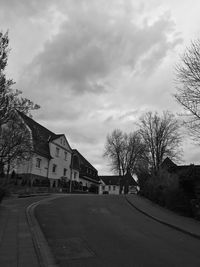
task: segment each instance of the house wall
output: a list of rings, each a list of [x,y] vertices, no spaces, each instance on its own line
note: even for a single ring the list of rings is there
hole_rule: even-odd
[[[33,174],[38,175],[43,177],[47,177],[48,165],[48,159],[42,156],[35,154],[31,157],[31,159],[30,160],[21,162],[21,163],[17,165],[16,172],[19,174]],[[40,166],[37,166],[37,159],[40,159]]]
[[[72,169],[72,181],[75,181],[80,182],[79,171],[77,170]]]
[[[50,142],[49,147],[50,149],[50,153],[52,157],[49,164],[49,171],[48,175],[49,179],[57,180],[61,178],[61,177],[65,177],[65,178],[69,180],[71,177],[71,172],[70,168],[71,164],[71,154],[72,156],[71,150],[67,142],[65,137],[64,136],[62,137],[57,139],[52,142]],[[54,163],[56,166],[56,170],[54,173],[53,169]],[[64,176],[64,169],[66,169],[66,175]],[[59,154],[57,154],[57,149],[59,149]],[[67,158],[65,158],[65,153],[67,153]]]
[[[108,192],[108,194],[118,195],[119,193],[119,186],[115,185],[105,185],[101,184],[99,187],[99,194],[103,194],[104,192]]]

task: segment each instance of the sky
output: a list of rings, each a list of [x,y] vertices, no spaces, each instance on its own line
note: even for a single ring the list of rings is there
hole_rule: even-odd
[[[176,91],[174,66],[180,61],[180,56],[191,41],[200,37],[200,1],[178,0],[52,0],[0,0],[0,31],[9,31],[10,45],[10,51],[7,69],[7,76],[16,82],[15,88],[23,91],[23,95],[41,106],[39,110],[33,112],[33,118],[41,124],[56,133],[64,133],[72,147],[77,149],[97,168],[100,175],[110,174],[109,162],[103,156],[104,148],[107,135],[117,128],[127,132],[135,131],[135,124],[143,113],[151,110],[161,112],[165,109],[175,113],[180,113],[182,109],[172,96]],[[183,163],[199,163],[200,147],[188,140],[184,140]]]

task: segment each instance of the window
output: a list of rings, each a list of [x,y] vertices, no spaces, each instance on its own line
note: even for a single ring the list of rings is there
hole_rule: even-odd
[[[67,154],[68,156],[67,152],[64,152],[64,159],[67,160]]]
[[[105,190],[105,186],[103,184],[102,186],[102,190]]]
[[[75,171],[74,173],[74,179],[78,178],[77,177],[77,173]]]
[[[56,164],[53,164],[52,171],[54,174],[56,172],[57,166]]]
[[[67,170],[65,167],[63,171],[63,176],[66,176]]]
[[[117,186],[113,185],[113,191],[115,191],[116,187]]]
[[[55,156],[58,157],[59,157],[59,153],[60,149],[56,147],[56,151]]]
[[[109,190],[111,190],[111,186],[109,184],[108,189]]]
[[[40,158],[36,158],[36,167],[39,168],[41,167],[41,159]]]

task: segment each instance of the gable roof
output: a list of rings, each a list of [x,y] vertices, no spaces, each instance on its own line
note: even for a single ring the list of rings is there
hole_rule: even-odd
[[[190,179],[188,180],[195,179],[199,179],[200,177],[200,165],[196,165],[192,164],[188,165],[176,165],[173,161],[168,158],[166,158],[161,165],[161,167],[165,169],[170,172],[172,172],[178,174],[181,179],[185,180]]]
[[[83,165],[96,171],[97,173],[97,169],[83,156],[77,149],[73,149],[73,153],[76,154],[78,154],[79,158],[79,159],[82,163]]]
[[[122,184],[127,181],[128,181],[129,185],[133,186],[137,186],[138,185],[137,183],[129,172],[124,176],[111,175],[107,176],[99,176],[100,179],[107,185],[120,185],[121,182]]]
[[[24,122],[29,128],[31,131],[32,135],[34,152],[48,158],[51,158],[49,147],[49,142],[62,136],[62,134],[56,134],[46,128],[35,121],[31,118],[27,116],[21,112],[17,111],[19,115],[20,115]]]
[[[99,176],[99,177],[105,184],[106,185],[119,185],[120,183],[121,176]]]

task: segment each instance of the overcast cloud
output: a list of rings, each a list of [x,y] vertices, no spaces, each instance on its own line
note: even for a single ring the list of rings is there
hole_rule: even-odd
[[[125,131],[130,131],[134,129],[134,124],[143,112],[150,110],[170,110],[174,112],[179,112],[180,108],[171,95],[175,92],[173,69],[179,55],[192,39],[198,38],[200,20],[198,12],[200,5],[197,0],[191,5],[190,1],[185,0],[181,2],[181,10],[179,0],[171,1],[158,0],[142,1],[114,0],[110,1],[100,0],[62,0],[56,1],[20,0],[0,0],[0,22],[4,31],[9,29],[11,51],[8,66],[8,75],[16,80],[16,87],[23,90],[24,95],[41,105],[41,109],[33,114],[37,121],[56,133],[65,133],[72,147],[77,148],[98,169],[100,174],[110,173],[106,161],[102,157],[106,135],[114,129],[119,128]],[[193,144],[187,143],[184,158],[187,163],[198,162],[197,154],[200,153],[195,149],[192,154]]]

